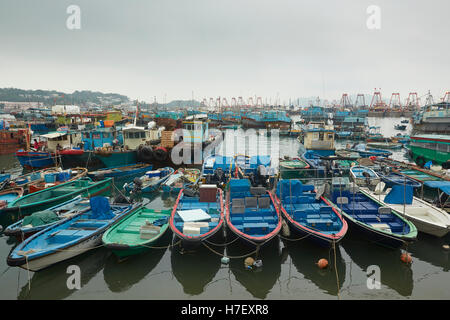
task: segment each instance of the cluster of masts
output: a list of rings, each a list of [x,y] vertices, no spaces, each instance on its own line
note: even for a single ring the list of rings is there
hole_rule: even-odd
[[[342,95],[340,102],[334,100],[330,103],[326,100],[320,101],[319,96],[315,102],[309,101],[309,106],[320,106],[338,109],[352,108],[381,109],[403,109],[418,110],[423,105],[433,105],[435,102],[429,90],[427,94],[419,97],[417,92],[410,92],[403,104],[399,93],[392,93],[388,104],[383,100],[380,89],[375,89],[369,106],[366,104],[365,95],[360,93],[356,95],[354,104],[347,92]],[[226,97],[208,98],[204,98],[201,103],[202,107],[213,109],[220,111],[226,110],[253,109],[262,109],[268,106],[281,106],[278,96],[272,104],[271,99],[263,101],[262,97],[253,96],[245,99],[241,96],[237,97],[232,97],[229,102]],[[441,101],[442,102],[450,103],[450,91],[447,91]],[[288,104],[291,105],[291,99]],[[421,103],[421,98],[424,103]]]

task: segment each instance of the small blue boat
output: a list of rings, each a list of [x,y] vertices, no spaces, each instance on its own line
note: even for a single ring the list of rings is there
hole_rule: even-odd
[[[391,172],[390,173],[385,175],[380,173],[378,174],[383,182],[385,183],[387,187],[391,187],[391,188],[395,185],[405,185],[405,184],[414,188],[418,188],[421,187],[421,183],[404,175],[398,174],[400,173]]]
[[[362,166],[354,166],[350,168],[350,176],[355,183],[360,186],[366,186],[368,185],[375,186],[380,182],[380,178],[378,175],[375,171],[368,167]]]
[[[86,211],[90,209],[89,199],[83,198],[79,195],[72,199],[43,211],[36,212],[14,223],[6,228],[3,233],[7,236],[14,237],[20,242],[26,239],[32,235],[58,222],[62,219],[67,218],[82,211]]]
[[[142,174],[148,171],[152,170],[153,166],[152,165],[141,163],[143,164],[134,164],[130,165],[113,167],[109,168],[105,168],[90,172],[87,174],[91,179],[96,180],[107,178],[111,178],[124,177],[134,175]]]
[[[68,219],[65,219],[35,234],[20,244],[12,250],[7,259],[8,266],[16,266],[33,271],[38,271],[48,267],[61,261],[66,260],[92,249],[101,244],[102,240],[102,235],[111,225],[142,205],[110,205],[108,198],[102,197],[92,197],[90,200],[90,210],[78,214]]]
[[[349,149],[349,151],[354,151],[359,153],[361,157],[379,156],[382,157],[388,157],[392,155],[392,152],[386,150],[371,148],[367,148],[367,146],[363,144],[359,144],[352,149]]]
[[[208,239],[215,243],[220,241],[214,241],[223,238],[222,227],[225,223],[224,216],[223,191],[219,188],[214,186],[209,188],[209,192],[200,192],[200,197],[185,197],[182,189],[179,193],[169,221],[169,226],[177,238],[181,239],[184,247],[195,247],[205,240]]]
[[[346,233],[348,227],[339,209],[334,206],[328,199],[322,196],[318,198],[313,185],[303,185],[300,180],[291,179],[289,180],[280,180],[277,185],[276,194],[276,199],[277,203],[281,203],[281,211],[289,226],[294,237],[304,236],[318,244],[325,247],[330,247],[342,240]]]
[[[416,240],[417,236],[417,229],[413,224],[398,214],[389,207],[385,207],[377,200],[360,191],[356,186],[350,187],[349,178],[339,177],[332,180],[332,201],[341,212],[350,227],[363,234],[372,242],[391,248],[398,248],[408,244]]]
[[[281,214],[279,208],[275,204],[273,195],[262,187],[251,187],[249,179],[231,179],[229,183],[229,192],[227,193],[226,210],[226,219],[227,225],[233,234],[241,239],[247,244],[254,246],[263,245],[278,235],[281,228]]]
[[[325,174],[326,168],[324,161],[320,158],[323,157],[317,153],[313,151],[305,151],[301,156],[301,158],[305,160],[310,166],[310,168],[315,170],[315,174],[317,175],[321,175]]]
[[[146,174],[140,177],[136,177],[133,182],[124,184],[123,188],[128,192],[141,192],[150,193],[155,191],[174,173],[174,169],[170,167],[160,168],[155,170],[146,172]]]

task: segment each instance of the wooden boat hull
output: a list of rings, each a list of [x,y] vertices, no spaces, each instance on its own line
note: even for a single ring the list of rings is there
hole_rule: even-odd
[[[128,226],[133,225],[133,229],[138,224],[142,214],[152,222],[158,218],[162,218],[164,217],[169,218],[170,214],[170,210],[162,210],[154,211],[143,207],[138,209],[114,225],[103,234],[102,241],[106,248],[111,250],[117,257],[122,258],[143,253],[148,251],[153,247],[158,246],[162,239],[170,230],[168,222],[161,226],[160,232],[152,239],[144,240],[130,239],[130,237],[120,239],[119,233],[126,235],[128,233],[137,234],[140,232],[133,230],[127,230]],[[144,225],[144,221],[140,220],[140,226]],[[118,230],[122,227],[122,231]]]
[[[11,203],[5,208],[2,211],[6,213],[18,213],[21,217],[32,214],[32,213],[50,208],[51,207],[69,200],[78,195],[82,195],[84,197],[91,197],[104,194],[111,190],[112,186],[112,179],[107,179],[102,181],[90,184],[89,186],[63,195],[38,202],[35,202],[23,205],[20,203],[15,203],[20,200],[31,195],[23,197]],[[73,181],[53,187],[31,194],[32,195],[36,195],[44,192],[48,192],[54,189],[66,186],[77,181]]]

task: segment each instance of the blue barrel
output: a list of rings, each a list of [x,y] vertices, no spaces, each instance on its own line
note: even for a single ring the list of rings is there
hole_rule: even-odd
[[[58,173],[47,173],[46,175],[45,173],[44,179],[46,183],[54,183],[56,182],[57,174]]]

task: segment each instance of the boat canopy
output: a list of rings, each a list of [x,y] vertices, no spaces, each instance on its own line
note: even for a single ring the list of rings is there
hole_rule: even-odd
[[[431,188],[436,188],[440,190],[448,195],[450,195],[450,181],[427,181],[423,183],[425,184],[424,185]]]
[[[394,185],[391,190],[386,196],[384,199],[384,202],[390,204],[412,204],[413,198],[413,187],[408,185]]]
[[[288,180],[280,180],[277,185],[276,191],[276,195],[281,198],[281,197],[292,196],[299,196],[303,195],[303,192],[313,191],[314,190],[314,186],[310,185],[303,185],[301,181],[299,180],[294,179],[290,179]]]

